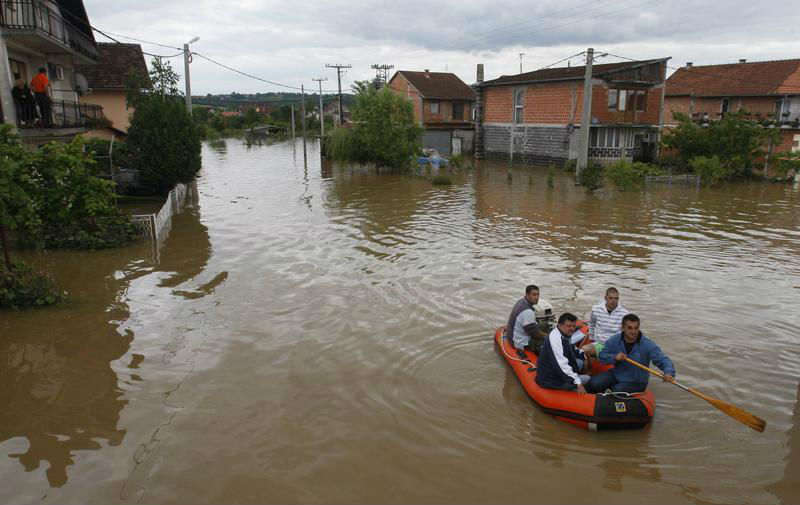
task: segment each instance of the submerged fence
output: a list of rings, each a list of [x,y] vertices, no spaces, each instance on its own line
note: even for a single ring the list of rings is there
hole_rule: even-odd
[[[194,185],[190,186],[185,184],[179,183],[170,191],[164,204],[158,212],[159,213],[134,215],[130,218],[136,226],[143,238],[151,239],[154,244],[154,248],[156,252],[156,259],[158,256],[158,252],[168,236],[171,229],[173,215],[180,213],[184,209],[186,201],[187,194],[194,191]]]
[[[701,181],[699,175],[689,174],[673,175],[656,176],[647,176],[645,179],[646,186],[652,183],[656,183],[672,185],[673,184],[687,186],[694,186],[699,187]]]

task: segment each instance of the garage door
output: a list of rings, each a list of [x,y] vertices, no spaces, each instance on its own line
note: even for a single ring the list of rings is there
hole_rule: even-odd
[[[450,156],[451,152],[451,131],[442,131],[430,130],[423,133],[423,147],[436,149],[442,156]]]

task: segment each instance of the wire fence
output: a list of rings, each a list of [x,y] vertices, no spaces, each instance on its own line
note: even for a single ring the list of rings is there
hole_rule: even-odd
[[[196,190],[194,184],[190,185],[179,183],[170,191],[165,202],[161,208],[157,213],[147,214],[140,214],[131,216],[132,221],[139,231],[140,235],[144,238],[152,241],[155,253],[155,258],[158,259],[158,253],[163,245],[171,230],[173,216],[182,212],[186,204],[187,195]]]

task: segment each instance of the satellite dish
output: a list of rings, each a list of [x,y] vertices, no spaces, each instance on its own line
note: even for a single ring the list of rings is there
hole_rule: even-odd
[[[75,73],[76,89],[79,96],[83,96],[87,94],[89,90],[88,82],[85,76],[79,73]]]

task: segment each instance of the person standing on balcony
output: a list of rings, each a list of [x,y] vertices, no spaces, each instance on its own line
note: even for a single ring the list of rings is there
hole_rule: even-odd
[[[50,83],[46,73],[46,69],[42,67],[37,75],[32,78],[31,83],[31,88],[34,94],[42,119],[42,126],[48,128],[52,125],[51,110],[51,102],[48,94],[48,90]]]
[[[19,74],[15,74],[15,83],[12,92],[12,96],[15,102],[17,113],[18,125],[30,127],[35,116],[36,104],[35,99],[33,94]]]

